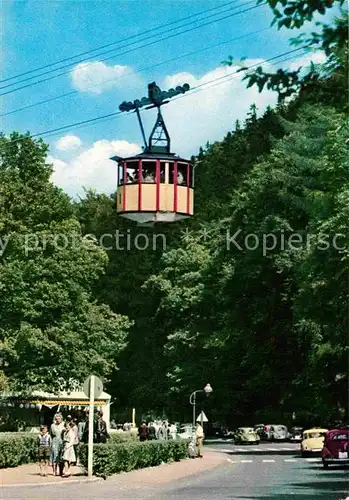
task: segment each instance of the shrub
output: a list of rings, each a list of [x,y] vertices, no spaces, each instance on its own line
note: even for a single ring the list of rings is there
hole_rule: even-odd
[[[110,432],[110,438],[108,439],[108,443],[114,443],[112,444],[121,443],[132,441],[138,441],[139,439],[137,434],[132,433],[128,431],[123,431],[125,432]]]
[[[131,441],[124,443],[113,443],[109,441],[107,444],[98,444],[94,445],[93,463],[93,472],[96,476],[105,477],[122,472],[128,472],[132,470],[159,465],[164,462],[178,461],[188,457],[188,443],[184,441],[169,440],[165,441],[135,442]],[[84,467],[87,468],[87,446],[83,444],[80,448],[80,460]]]
[[[37,460],[38,446],[38,434],[23,433],[17,432],[15,433],[0,433],[0,468],[14,467],[36,461]]]

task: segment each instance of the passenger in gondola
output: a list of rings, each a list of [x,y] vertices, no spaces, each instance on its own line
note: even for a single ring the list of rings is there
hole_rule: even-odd
[[[134,178],[131,174],[127,172],[127,184],[130,184],[134,182]]]
[[[154,183],[155,181],[155,177],[154,173],[149,171],[145,171],[144,180],[143,182],[148,183]]]
[[[178,172],[177,177],[177,184],[179,185],[183,185],[184,183],[184,177],[182,173],[180,172]]]

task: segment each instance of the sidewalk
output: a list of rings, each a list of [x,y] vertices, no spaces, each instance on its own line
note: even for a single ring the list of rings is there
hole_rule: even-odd
[[[195,474],[206,471],[227,463],[227,459],[224,453],[220,453],[204,450],[204,458],[188,459],[178,462],[174,462],[154,467],[140,469],[125,473],[121,473],[107,478],[107,481],[118,487],[141,488],[145,486],[158,485],[167,483]],[[70,478],[66,478],[56,477],[52,475],[52,469],[47,477],[40,477],[38,465],[33,464],[20,466],[16,468],[0,469],[0,487],[39,486],[57,484],[65,484],[75,482],[85,483],[91,481],[105,481],[99,478],[89,478],[83,474],[82,470],[78,467],[71,467],[72,474]]]
[[[65,478],[53,475],[51,466],[48,469],[48,475],[45,477],[40,476],[38,464],[28,464],[13,468],[0,469],[0,488],[6,486],[17,486],[55,484],[78,482],[87,482],[92,480],[96,482],[100,478],[95,478],[89,479],[84,473],[80,467],[71,467],[71,477]]]

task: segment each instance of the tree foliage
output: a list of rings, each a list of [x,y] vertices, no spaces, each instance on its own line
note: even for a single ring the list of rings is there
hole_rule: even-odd
[[[342,10],[340,15],[331,26],[317,21],[316,25],[321,27],[319,32],[313,32],[309,35],[303,34],[291,40],[291,44],[302,48],[311,53],[318,51],[323,51],[327,57],[326,63],[316,65],[312,62],[309,67],[305,68],[301,66],[295,71],[279,69],[275,72],[267,72],[261,65],[253,71],[248,71],[243,78],[247,83],[247,87],[257,86],[260,93],[265,89],[277,92],[279,102],[296,95],[301,91],[313,90],[319,80],[325,76],[330,79],[331,83],[336,85],[339,77],[346,82],[341,82],[341,89],[344,83],[347,87],[348,63],[348,10]],[[341,0],[304,0],[300,1],[280,0],[268,0],[275,16],[273,24],[277,22],[279,30],[283,27],[291,29],[302,27],[304,23],[312,20],[315,13],[325,14],[327,10],[335,5],[340,6],[345,2]],[[232,66],[233,60],[231,56],[223,64]],[[340,105],[347,106],[347,99],[340,98]],[[241,66],[240,71],[248,70],[248,67]],[[332,90],[332,98],[337,97],[336,92]],[[283,13],[279,12],[279,3],[283,9]]]
[[[83,236],[80,225],[74,214],[74,208],[69,198],[49,181],[53,168],[46,163],[47,146],[40,141],[34,141],[28,136],[13,134],[10,138],[0,137],[0,190],[1,194],[0,217],[1,238],[0,283],[1,294],[0,311],[0,343],[3,374],[2,379],[7,381],[12,389],[44,388],[48,389],[67,388],[73,381],[81,383],[91,370],[106,379],[115,368],[118,354],[125,346],[127,331],[130,325],[128,319],[115,313],[105,305],[96,303],[92,293],[94,284],[104,272],[108,261],[106,253],[90,239]]]
[[[346,44],[343,37],[344,17],[310,38],[327,52],[327,61],[305,78],[300,72],[269,74],[257,70],[253,84],[277,90],[282,98],[278,106],[258,118],[254,105],[243,123],[237,123],[224,139],[201,148],[196,157],[195,216],[187,222],[149,228],[138,227],[116,215],[114,198],[89,191],[81,201],[73,203],[50,182],[51,168],[46,162],[47,146],[26,136],[0,137],[0,230],[1,238],[0,283],[2,299],[0,306],[0,336],[1,356],[0,387],[52,387],[70,379],[80,380],[92,370],[106,379],[108,391],[118,398],[119,409],[136,407],[137,413],[165,415],[178,419],[190,418],[189,394],[209,382],[215,390],[209,400],[199,402],[211,418],[234,424],[255,423],[256,419],[279,420],[303,415],[302,424],[319,423],[345,416],[348,390],[348,288],[349,182],[347,108]],[[294,28],[336,2],[284,2],[269,2],[278,12],[279,26]],[[141,251],[133,244],[140,233],[146,234],[151,244]],[[66,246],[61,234],[71,237]]]

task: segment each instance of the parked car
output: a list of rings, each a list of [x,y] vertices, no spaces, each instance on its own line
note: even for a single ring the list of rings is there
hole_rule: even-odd
[[[312,429],[304,430],[301,445],[301,456],[304,457],[313,454],[319,454],[322,452],[324,441],[325,436],[328,431],[327,429],[317,428]]]
[[[224,436],[224,438],[228,438],[230,439],[235,437],[235,432],[231,430],[226,430]]]
[[[272,425],[269,430],[268,433],[268,440],[271,441],[286,441],[288,438],[288,430],[286,426],[282,425]]]
[[[321,454],[324,468],[328,468],[329,464],[344,464],[349,463],[349,429],[334,429],[329,431],[328,431],[325,437],[323,448]]]
[[[301,442],[304,429],[301,427],[292,427],[290,431],[290,435],[289,438],[290,442]]]
[[[178,434],[177,432],[177,437],[181,439],[187,439],[185,440],[192,439],[193,435],[193,425],[191,424],[182,424],[180,427]]]
[[[260,438],[256,431],[253,428],[249,427],[241,427],[237,429],[237,430],[234,437],[235,444],[259,444],[260,440]]]
[[[264,428],[259,433],[261,440],[263,440],[267,441],[269,438],[270,430],[272,426],[269,424],[267,424],[263,426]]]
[[[257,424],[254,426],[254,430],[256,431],[261,439],[264,434],[265,425],[263,424]]]

